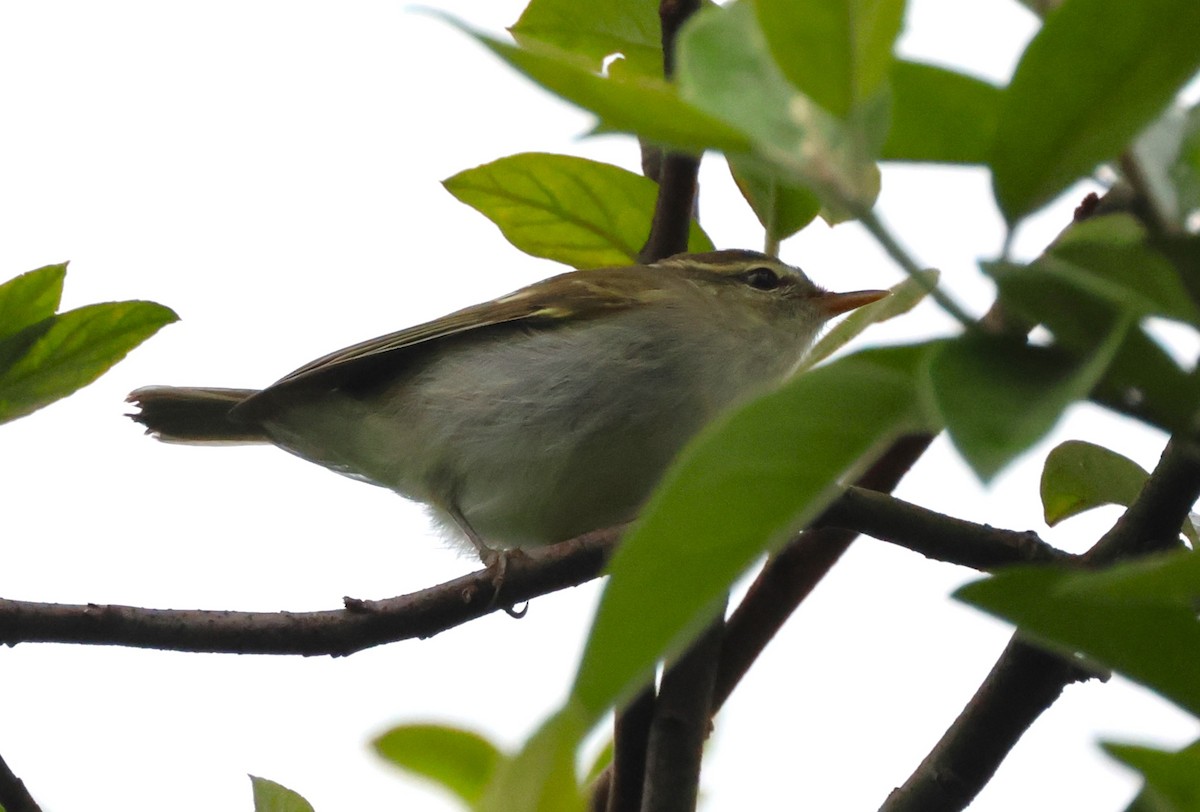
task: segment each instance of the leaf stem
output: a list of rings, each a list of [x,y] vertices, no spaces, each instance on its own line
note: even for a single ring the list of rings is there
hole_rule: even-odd
[[[876,216],[873,211],[856,212],[859,220],[867,230],[879,243],[904,272],[917,281],[942,308],[968,330],[979,329],[976,320],[971,316],[952,298],[921,272],[923,270],[896,240],[887,228]]]

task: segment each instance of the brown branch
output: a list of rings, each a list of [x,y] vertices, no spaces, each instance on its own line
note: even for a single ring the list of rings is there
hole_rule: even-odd
[[[724,630],[724,605],[717,618],[677,661],[666,669],[656,704],[647,750],[642,812],[692,812],[697,802],[703,745],[709,731],[713,710],[713,691]]]
[[[41,808],[28,791],[24,784],[13,772],[4,759],[0,756],[0,804],[5,812],[41,812]]]
[[[345,609],[313,612],[247,612],[191,610],[161,610],[113,605],[72,605],[0,600],[0,643],[49,642],[123,646],[201,652],[345,656],[376,645],[412,638],[425,638],[505,607],[495,603],[492,574],[485,569],[436,586],[385,600],[345,599]],[[551,546],[511,555],[501,597],[508,606],[596,578],[615,546],[623,528],[609,528]]]
[[[1077,557],[1063,552],[1046,543],[1032,531],[1020,532],[996,528],[950,517],[879,492],[851,486],[829,506],[815,524],[816,527],[832,527],[849,530],[904,547],[932,559],[985,571],[1019,563],[1048,563],[1073,561]]]
[[[951,727],[904,786],[892,792],[881,808],[881,812],[946,812],[964,809],[991,778],[1000,764],[1024,733],[1059,696],[1066,684],[1095,676],[1066,660],[1023,642],[1015,635],[985,680]]]
[[[689,232],[697,194],[696,180],[700,158],[675,152],[668,152],[662,159],[659,182],[660,186],[649,238],[639,254],[639,260],[646,263],[655,261],[687,250]]]
[[[881,808],[884,812],[949,812],[964,809],[988,781],[1016,741],[1070,682],[1094,676],[1067,658],[1056,656],[1022,641],[1019,634],[1014,637],[972,700],[905,784],[892,793]],[[1193,432],[1174,436],[1136,501],[1082,559],[1091,566],[1107,565],[1122,559],[1170,549],[1177,545],[1178,529],[1200,495],[1200,437]]]
[[[592,797],[592,808],[601,812],[621,812],[641,810],[649,735],[655,713],[656,699],[655,686],[651,682],[624,708],[616,714],[614,730],[613,761],[609,769],[594,782],[597,790]]]
[[[642,163],[645,174],[660,184],[649,236],[639,255],[639,260],[646,264],[687,250],[691,221],[696,208],[697,180],[700,157],[671,151],[663,155],[659,147],[642,141]],[[669,79],[674,75],[675,59],[675,43],[678,32],[686,20],[700,8],[700,0],[661,0],[659,8],[665,77]]]

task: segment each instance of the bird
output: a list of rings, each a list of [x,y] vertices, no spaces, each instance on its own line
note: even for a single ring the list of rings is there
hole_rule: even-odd
[[[264,389],[152,386],[137,389],[126,399],[139,409],[129,416],[160,441],[189,444],[269,443],[346,476],[387,488],[429,507],[437,523],[470,544],[490,567],[498,551],[542,546],[633,520],[680,449],[716,416],[779,383],[796,368],[826,320],[887,296],[881,289],[831,293],[817,286],[799,269],[763,253],[736,249],[676,255],[653,263],[567,272],[434,320],[341,349],[298,368]]]

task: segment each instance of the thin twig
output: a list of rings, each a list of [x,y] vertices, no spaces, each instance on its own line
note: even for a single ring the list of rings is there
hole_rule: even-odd
[[[953,298],[922,273],[922,269],[892,235],[886,227],[872,211],[861,211],[856,213],[861,223],[900,267],[903,271],[924,287],[932,298],[949,314],[969,330],[978,330],[978,323]]]

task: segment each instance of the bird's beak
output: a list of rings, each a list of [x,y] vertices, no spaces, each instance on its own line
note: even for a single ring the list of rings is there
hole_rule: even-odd
[[[822,315],[826,318],[830,318],[880,300],[890,295],[890,291],[880,290],[863,290],[843,293],[825,292],[816,297],[815,301]]]

